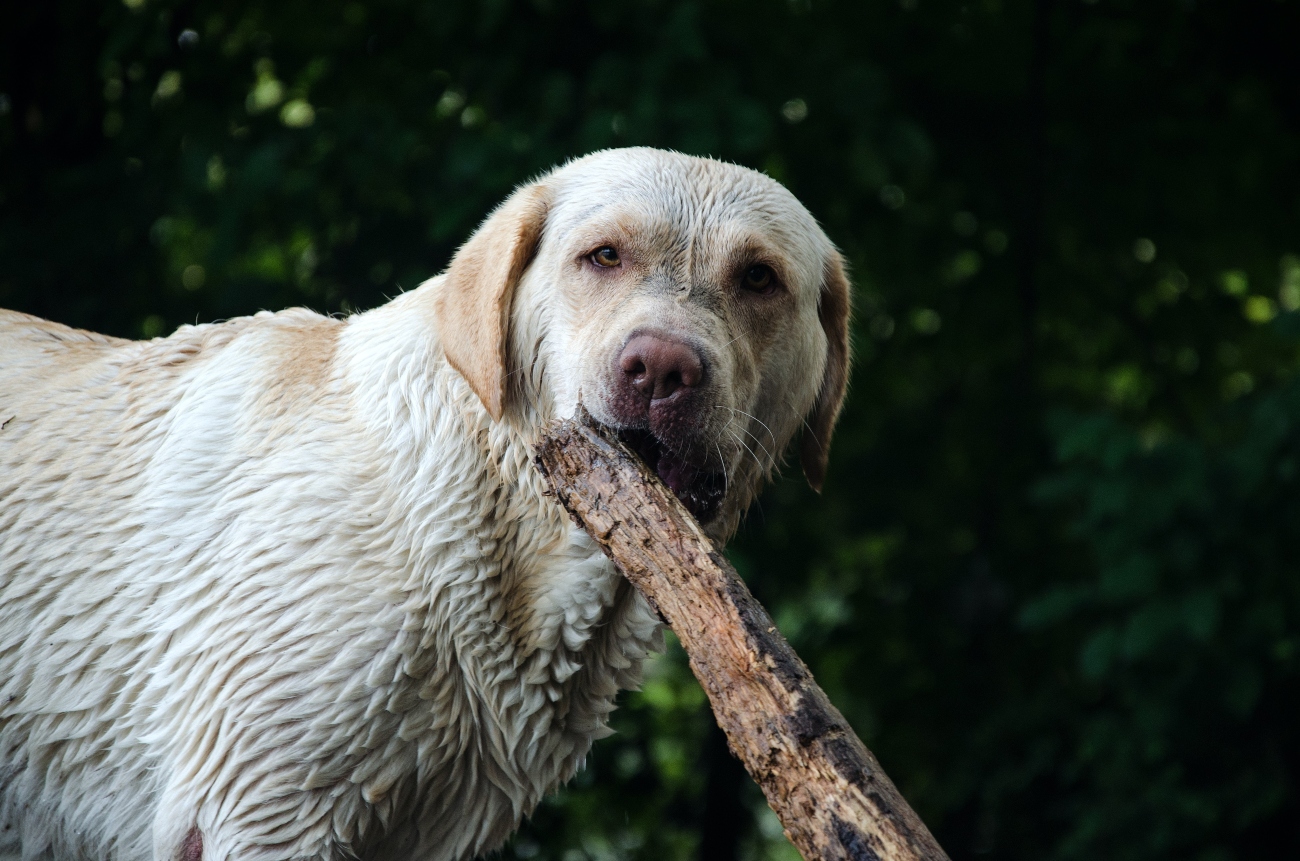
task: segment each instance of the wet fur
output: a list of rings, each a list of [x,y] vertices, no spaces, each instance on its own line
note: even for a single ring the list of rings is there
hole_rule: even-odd
[[[529,458],[540,426],[585,404],[600,413],[603,354],[646,320],[706,339],[718,368],[722,417],[704,416],[734,484],[712,532],[725,539],[806,416],[822,460],[847,373],[847,287],[824,276],[835,250],[787,192],[750,170],[648,150],[626,150],[581,159],[524,188],[468,242],[447,273],[373,311],[338,321],[300,309],[181,329],[167,338],[137,343],[86,333],[12,312],[0,312],[0,849],[35,859],[464,859],[495,849],[548,791],[571,776],[605,727],[617,690],[637,684],[643,659],[661,640],[649,607],[545,495]],[[682,229],[708,247],[710,200],[748,187],[792,238],[792,287],[780,317],[749,325],[705,291],[686,303],[639,286],[630,301],[591,300],[567,270],[573,232],[600,226],[600,213],[581,215],[603,188],[620,203],[619,230],[674,243]],[[698,226],[653,233],[625,204],[646,190],[663,198],[640,207],[656,219],[681,210]],[[637,175],[628,194],[609,179]]]

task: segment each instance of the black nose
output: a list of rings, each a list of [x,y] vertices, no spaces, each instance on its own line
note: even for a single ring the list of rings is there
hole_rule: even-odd
[[[664,400],[680,390],[688,390],[701,384],[704,376],[704,367],[699,355],[695,350],[682,342],[651,334],[641,334],[632,338],[625,346],[619,360],[619,366],[632,386],[650,401]]]

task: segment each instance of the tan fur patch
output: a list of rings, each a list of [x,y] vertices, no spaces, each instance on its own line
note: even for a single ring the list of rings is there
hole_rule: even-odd
[[[543,229],[547,206],[546,189],[538,186],[518,192],[492,214],[484,224],[457,253],[450,266],[438,302],[438,327],[448,361],[461,373],[494,419],[500,419],[505,409],[507,333],[514,288],[534,254]]]
[[[819,306],[819,317],[827,337],[828,351],[825,370],[815,409],[801,442],[801,463],[809,484],[820,493],[825,478],[831,436],[847,390],[850,355],[849,325],[850,309],[849,283],[843,260],[837,253],[826,265],[825,280]]]
[[[328,382],[332,366],[338,347],[338,340],[342,324],[337,320],[312,316],[287,329],[281,360],[276,367],[274,376],[278,386],[287,393],[297,391],[305,393],[317,391]]]

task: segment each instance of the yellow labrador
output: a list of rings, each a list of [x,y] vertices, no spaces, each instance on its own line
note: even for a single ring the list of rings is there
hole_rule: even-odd
[[[617,690],[633,685],[660,632],[654,614],[544,491],[529,461],[541,425],[583,407],[622,433],[719,540],[727,537],[801,425],[803,470],[817,487],[847,377],[849,288],[840,257],[808,212],[780,185],[751,169],[650,149],[621,149],[581,158],[517,190],[457,253],[447,272],[380,308],[339,321],[299,309],[195,327],[144,343],[110,338],[0,311],[0,850],[56,859],[465,859],[498,847],[547,792],[572,775],[605,727]]]

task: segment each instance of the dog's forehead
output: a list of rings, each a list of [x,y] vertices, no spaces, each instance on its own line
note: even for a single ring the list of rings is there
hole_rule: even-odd
[[[697,240],[737,241],[761,236],[801,262],[817,264],[832,247],[807,209],[785,187],[758,171],[719,161],[644,148],[605,151],[574,161],[556,170],[549,179],[558,192],[552,202],[554,220],[569,229],[610,214],[625,223],[630,220]]]

